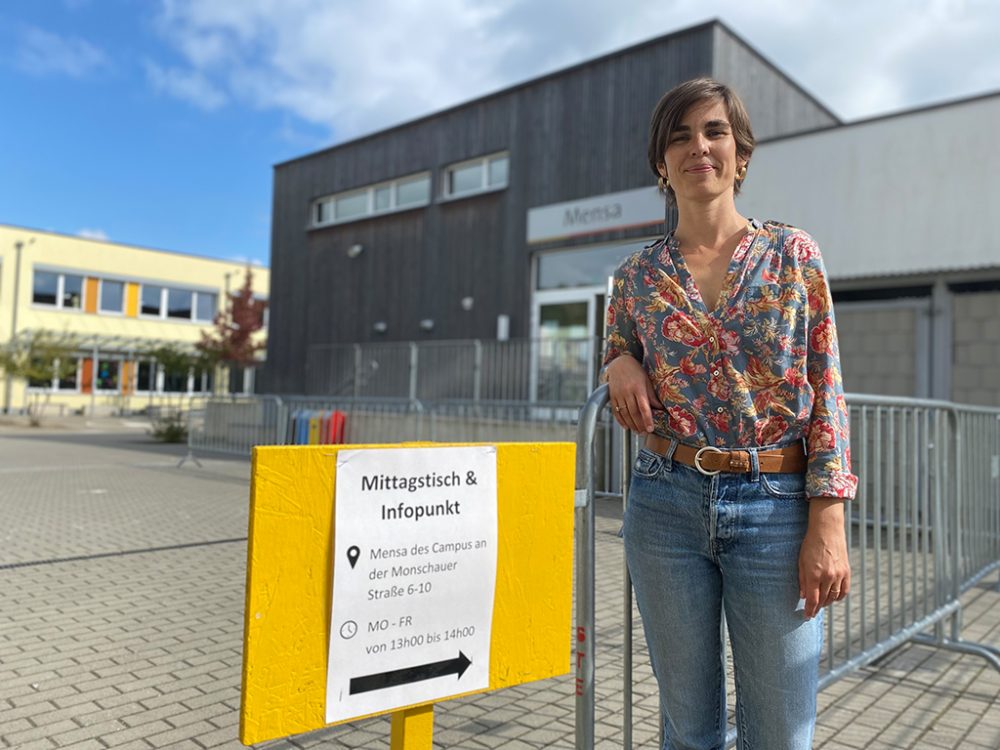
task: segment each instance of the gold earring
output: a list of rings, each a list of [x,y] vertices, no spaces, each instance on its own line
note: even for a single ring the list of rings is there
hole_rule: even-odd
[[[669,180],[661,176],[658,180],[658,184],[660,192],[666,193],[669,186]]]
[[[738,170],[736,175],[737,179],[741,181],[745,179],[747,172],[747,166],[745,165]]]

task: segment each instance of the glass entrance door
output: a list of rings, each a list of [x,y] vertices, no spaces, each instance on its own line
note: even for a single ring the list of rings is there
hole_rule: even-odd
[[[598,321],[603,317],[603,290],[588,287],[587,289],[557,290],[536,293],[533,312],[533,329],[536,333],[533,346],[532,387],[532,399],[541,402],[582,404],[589,395],[594,383],[602,329]]]

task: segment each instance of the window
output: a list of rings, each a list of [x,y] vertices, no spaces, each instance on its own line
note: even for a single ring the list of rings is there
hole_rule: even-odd
[[[471,166],[458,167],[448,170],[448,185],[447,194],[452,195],[477,191],[483,189],[483,167],[480,162]]]
[[[83,277],[78,275],[65,274],[62,276],[63,288],[60,297],[62,301],[62,307],[79,309],[82,307],[83,289]]]
[[[63,373],[63,377],[57,381],[57,389],[60,390],[78,391],[78,382],[79,360],[73,360],[74,366],[68,369],[68,371]],[[58,373],[59,364],[57,360],[57,371]]]
[[[200,292],[196,292],[196,298],[195,315],[197,320],[204,321],[212,321],[216,315],[217,309],[217,297],[214,293]]]
[[[213,388],[213,380],[211,371],[196,370],[193,377],[192,392],[198,393],[205,392],[211,392]]]
[[[118,391],[119,387],[119,375],[121,362],[114,360],[99,359],[96,371],[96,389],[100,391]]]
[[[488,186],[492,188],[506,186],[508,181],[508,158],[506,155],[501,157],[497,157],[490,159],[488,166]]]
[[[136,373],[136,392],[147,392],[156,390],[156,370],[155,363],[147,361],[141,361],[137,364]]]
[[[51,373],[48,377],[28,377],[28,387],[31,388],[47,389],[51,388],[54,375],[54,367]],[[40,369],[42,364],[42,360],[38,360],[32,359],[32,369]]]
[[[430,200],[430,174],[426,172],[354,189],[315,200],[311,209],[311,226],[317,227],[362,219],[372,215],[408,209],[428,204]]]
[[[56,306],[58,298],[58,288],[60,280],[60,274],[46,271],[35,270],[34,274],[33,295],[33,302],[37,304],[42,304]]]
[[[114,281],[103,279],[101,281],[100,304],[100,312],[106,312],[119,313],[123,312],[124,300],[124,283],[120,281]]]
[[[78,382],[79,360],[75,358],[70,361],[66,371],[62,372],[60,378],[61,360],[57,358],[52,362],[51,373],[48,377],[28,377],[28,387],[34,389],[56,390],[63,391],[78,391]],[[35,364],[41,364],[41,360],[37,360]]]
[[[453,165],[445,169],[443,192],[444,198],[452,198],[505,188],[508,182],[508,155],[504,153],[487,156]]]
[[[163,392],[170,393],[184,393],[188,392],[188,372],[183,373],[164,373],[163,382]]]
[[[396,206],[401,207],[415,205],[420,205],[428,203],[430,199],[430,180],[429,176],[423,176],[404,181],[400,181],[397,185],[396,200]]]
[[[193,294],[191,291],[178,289],[168,289],[167,317],[191,320],[192,316],[192,302]]]
[[[391,205],[391,186],[387,185],[375,187],[374,194],[374,211],[379,212],[388,210]]]
[[[196,291],[190,289],[170,288],[143,284],[141,294],[141,304],[140,311],[143,316],[210,322],[214,320],[217,310],[217,293]]]
[[[330,204],[326,201],[321,201],[316,203],[315,202],[313,223],[316,225],[320,225],[328,223],[333,217],[328,216]]]
[[[159,286],[151,286],[143,284],[142,288],[141,299],[141,314],[146,315],[150,315],[159,317],[161,315],[162,297],[163,288]]]
[[[359,217],[368,214],[368,193],[365,191],[337,198],[334,204],[334,220],[341,221]]]
[[[34,272],[32,301],[36,304],[46,305],[68,310],[74,309],[78,310],[82,308],[83,292],[83,276],[36,269]]]

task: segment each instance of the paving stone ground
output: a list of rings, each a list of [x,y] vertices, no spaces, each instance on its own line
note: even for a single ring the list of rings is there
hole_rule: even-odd
[[[249,473],[247,460],[201,457],[202,466],[176,464],[185,450],[152,443],[137,425],[110,419],[58,430],[0,425],[0,748],[237,748]],[[909,644],[822,691],[815,747],[824,750],[859,750],[867,748],[1000,748],[1000,675],[980,659]],[[436,710],[435,748],[504,749],[574,748],[573,677],[567,676],[442,704]],[[614,505],[601,503],[598,518],[597,747],[621,748],[623,651],[621,548]],[[264,748],[389,748],[388,720],[376,719],[266,743]],[[964,637],[1000,647],[1000,593],[994,573],[963,595]],[[637,653],[634,680],[634,747],[656,748],[656,687],[642,654],[641,624],[636,616],[633,631]]]

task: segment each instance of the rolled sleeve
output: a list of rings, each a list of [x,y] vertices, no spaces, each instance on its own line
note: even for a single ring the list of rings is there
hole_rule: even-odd
[[[790,240],[799,245],[793,250],[800,259],[804,283],[808,297],[806,373],[808,383],[812,390],[813,402],[806,438],[808,460],[806,474],[806,492],[808,497],[854,499],[859,478],[851,472],[850,449],[850,421],[844,393],[832,299],[822,259],[816,243],[806,233],[798,233]]]

